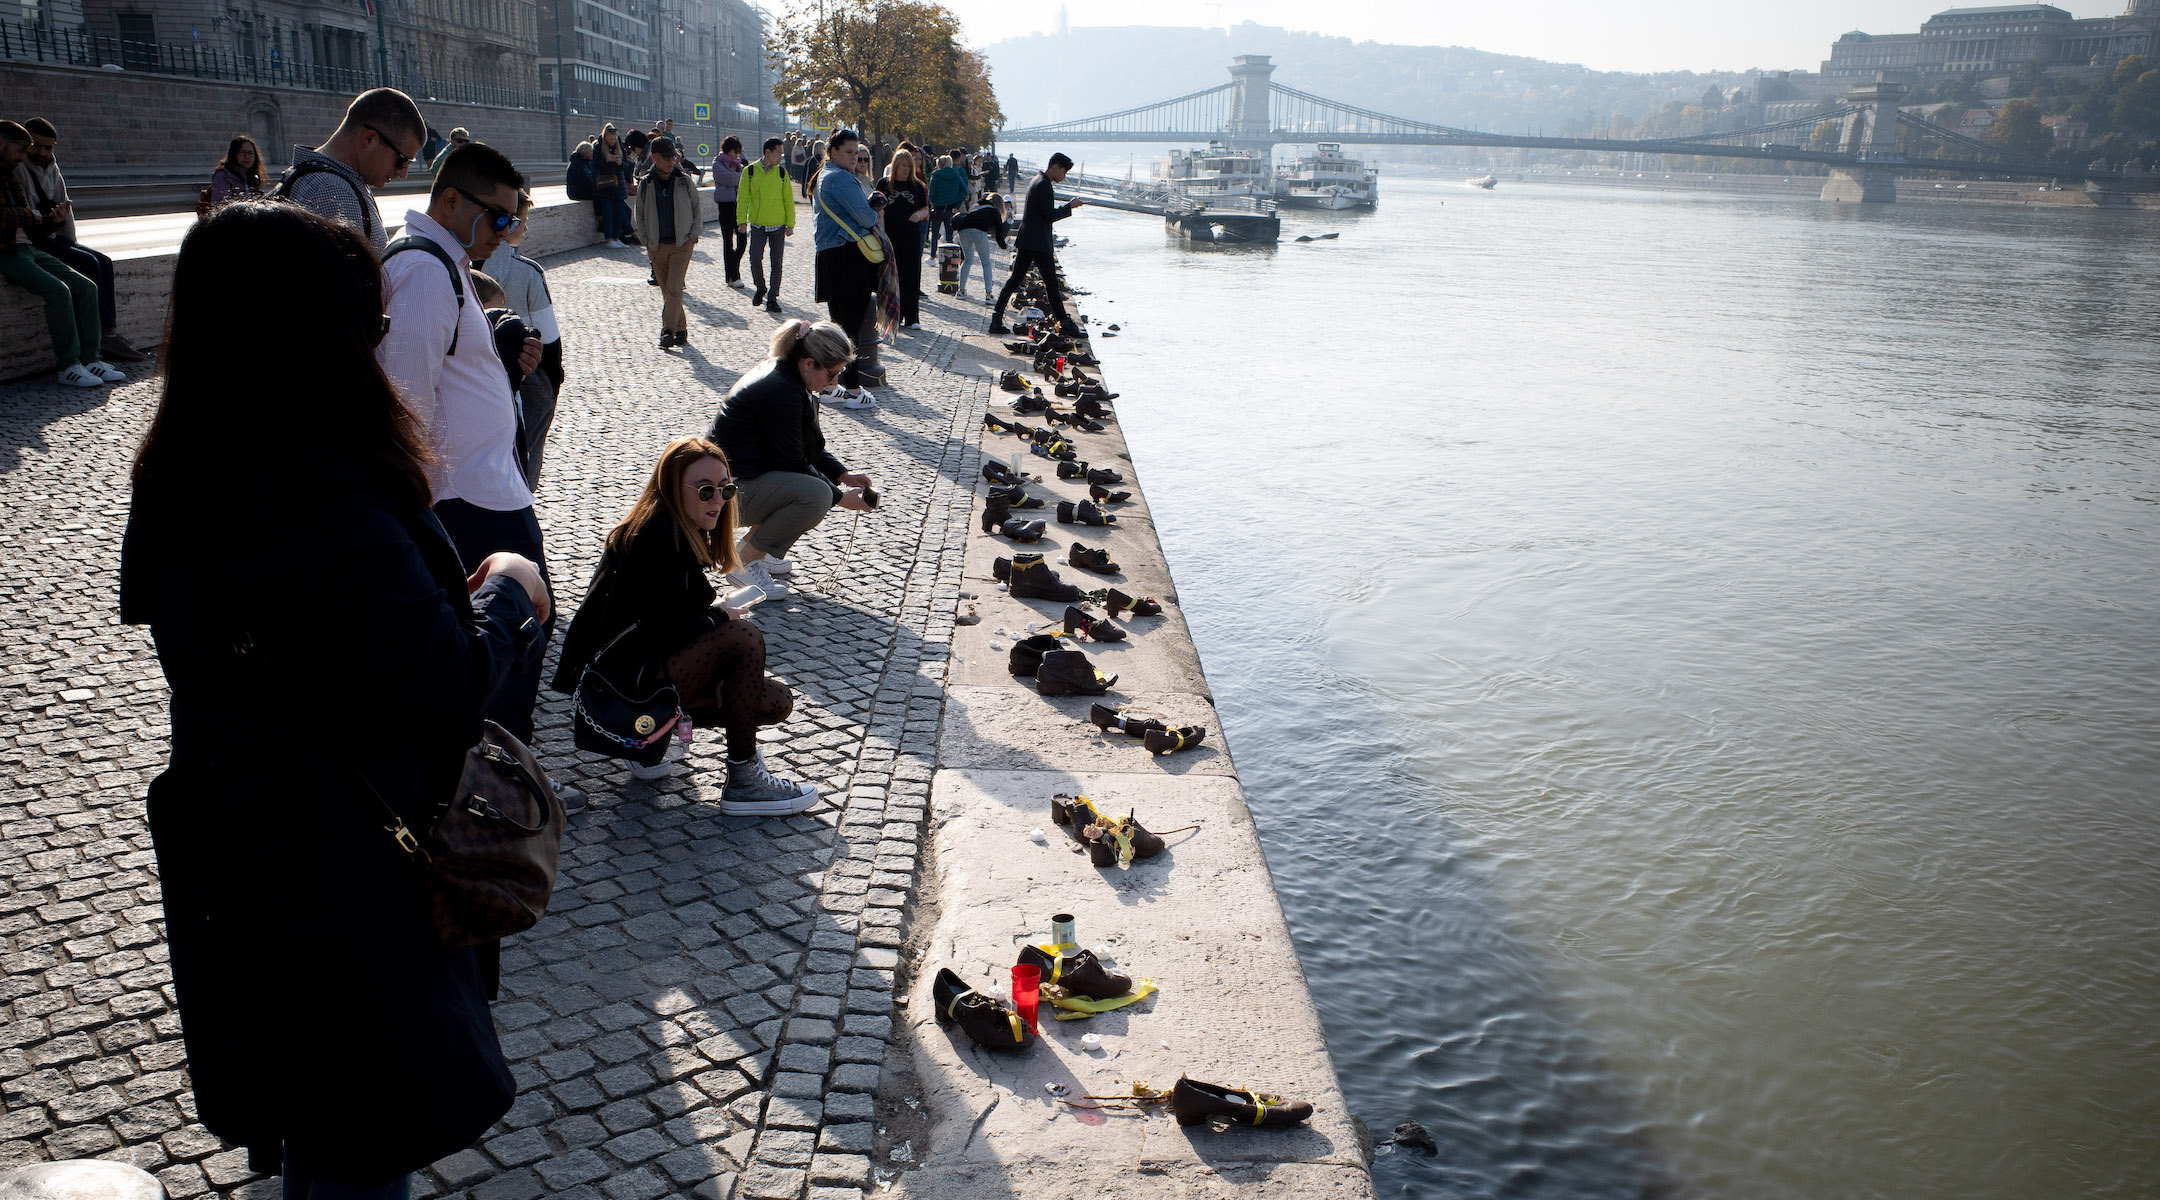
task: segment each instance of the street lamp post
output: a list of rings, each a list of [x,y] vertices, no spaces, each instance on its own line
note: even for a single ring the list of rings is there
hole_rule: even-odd
[[[559,150],[564,161],[568,162],[570,157],[567,141],[566,100],[567,83],[565,76],[566,65],[563,58],[562,43],[562,9],[564,4],[574,0],[554,0],[554,32],[555,80],[557,95]]]

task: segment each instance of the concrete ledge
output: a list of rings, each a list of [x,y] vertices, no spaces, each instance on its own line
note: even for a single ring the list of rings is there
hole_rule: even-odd
[[[903,1107],[889,1086],[881,1111],[887,1156],[904,1137],[915,1142],[890,1194],[948,1200],[1026,1195],[1044,1200],[1230,1196],[1288,1200],[1366,1200],[1373,1195],[1366,1146],[1345,1102],[1191,636],[1117,425],[1073,438],[1084,459],[1123,470],[1135,495],[1114,529],[1056,525],[1054,503],[1085,497],[1086,483],[1058,481],[1048,460],[1028,458],[1029,490],[1054,507],[1026,512],[1051,523],[1051,536],[1031,549],[979,531],[984,484],[977,476],[962,588],[982,623],[955,629],[939,739],[925,885],[904,958],[906,1003],[895,1033],[898,1076],[919,1108]],[[1092,697],[1044,698],[1006,672],[1007,650],[1028,622],[1059,624],[1065,604],[1010,598],[990,578],[991,559],[1037,548],[1053,560],[1074,542],[1110,549],[1123,574],[1108,579],[1060,566],[1059,575],[1085,589],[1111,585],[1164,600],[1163,616],[1126,620],[1127,642],[1077,644],[1119,683],[1100,702],[1140,707],[1176,724],[1206,724],[1210,739],[1196,750],[1157,758],[1131,739],[1102,733],[1086,720]],[[938,968],[950,966],[978,988],[1004,989],[1019,947],[1045,939],[1054,912],[1074,913],[1081,945],[1109,947],[1113,969],[1154,980],[1162,990],[1148,1000],[1083,1021],[1057,1022],[1043,1006],[1040,1045],[1021,1055],[993,1055],[935,1022],[928,993]],[[1136,1079],[1167,1089],[1180,1076],[1281,1093],[1316,1105],[1309,1125],[1287,1130],[1180,1128],[1167,1111],[1088,1111],[1060,1100],[1129,1093]],[[1125,871],[1097,868],[1048,813],[1052,796],[1087,793],[1108,811],[1134,810],[1149,829],[1200,828],[1169,835],[1170,849]],[[994,374],[1021,364],[985,339],[970,338],[962,370]],[[985,457],[1006,458],[1021,442],[977,429]],[[1011,395],[997,392],[991,411],[1007,416]],[[1102,1037],[1099,1051],[1082,1047],[1087,1033]]]
[[[172,273],[179,246],[115,256],[116,310],[120,332],[137,346],[146,349],[162,342],[170,294]],[[0,283],[0,324],[20,332],[0,346],[0,382],[50,373],[55,367],[43,307],[30,293],[10,283]],[[535,207],[522,252],[535,258],[598,243],[588,202],[562,201]],[[415,202],[424,204],[424,196],[379,196],[393,236],[402,225],[403,212]],[[95,233],[86,230],[85,244],[96,248]],[[258,347],[259,353],[277,353],[278,347]]]

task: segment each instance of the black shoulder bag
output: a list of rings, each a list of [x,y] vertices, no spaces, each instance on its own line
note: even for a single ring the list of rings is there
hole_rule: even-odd
[[[653,766],[661,762],[667,751],[667,739],[682,718],[679,692],[663,675],[657,685],[646,682],[640,669],[627,680],[604,673],[599,666],[609,650],[638,627],[635,621],[598,650],[587,662],[573,699],[573,741],[578,749]]]

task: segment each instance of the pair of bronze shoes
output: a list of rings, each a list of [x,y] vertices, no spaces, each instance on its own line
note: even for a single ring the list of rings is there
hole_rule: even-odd
[[[984,478],[994,484],[1018,487],[1022,481],[1019,475],[1003,462],[995,459],[986,459],[982,468],[982,474]]]
[[[1045,501],[1026,493],[1022,485],[1016,482],[1009,485],[992,487],[988,492],[986,502],[1024,510],[1045,507]]]
[[[1159,755],[1191,748],[1200,744],[1206,735],[1205,727],[1196,726],[1172,727],[1157,719],[1127,716],[1120,710],[1099,704],[1091,706],[1089,720],[1103,730],[1119,732],[1140,739],[1151,753]]]
[[[1163,610],[1161,604],[1152,597],[1133,598],[1120,590],[1113,588],[1108,590],[1105,606],[1110,617],[1114,619],[1123,611],[1129,610],[1133,616],[1140,617],[1160,615]]]
[[[1040,520],[1030,521],[1024,518],[1014,517],[1001,521],[998,531],[1014,542],[1025,544],[1038,543],[1047,531],[1047,524]]]
[[[1070,604],[1081,599],[1083,593],[1077,586],[1064,581],[1051,569],[1039,553],[1017,553],[1009,560],[1001,557],[993,560],[993,578],[1008,582],[1010,596],[1022,599],[1035,598]]]
[[[1076,636],[1102,642],[1113,642],[1127,640],[1128,633],[1105,619],[1093,618],[1077,606],[1067,605],[1063,619],[1064,631],[1069,636]]]
[[[1091,484],[1089,488],[1089,499],[1102,504],[1123,503],[1131,499],[1131,493],[1127,491],[1114,491],[1100,484]]]
[[[1042,984],[1059,986],[1072,993],[1092,999],[1111,999],[1132,992],[1133,980],[1129,977],[1109,971],[1091,950],[1072,947],[1070,953],[1058,946],[1056,955],[1039,945],[1022,946],[1018,956],[1018,965],[1034,965],[1040,972]]]
[[[1314,1111],[1310,1103],[1288,1100],[1282,1096],[1250,1089],[1236,1089],[1194,1080],[1181,1076],[1171,1092],[1171,1108],[1179,1125],[1188,1127],[1220,1120],[1232,1125],[1274,1128],[1298,1125],[1308,1120]]]
[[[1100,396],[1084,395],[1075,401],[1073,408],[1075,414],[1083,418],[1100,422],[1114,420],[1114,415],[1110,409],[1106,407],[1105,402],[1111,395]]]
[[[1067,556],[1068,563],[1074,567],[1094,573],[1107,575],[1120,573],[1120,566],[1111,558],[1107,549],[1089,548],[1075,541],[1071,546]]]
[[[1016,642],[1008,653],[1008,672],[1017,677],[1034,677],[1037,693],[1047,696],[1079,694],[1084,695],[1105,695],[1117,676],[1104,676],[1082,652],[1070,649],[1057,634],[1037,634]]]
[[[1082,500],[1077,503],[1066,501],[1058,502],[1056,514],[1059,523],[1101,527],[1115,525],[1118,519],[1113,515],[1107,514],[1090,501]]]
[[[1162,837],[1146,830],[1131,813],[1125,819],[1104,815],[1088,796],[1054,797],[1050,803],[1053,823],[1063,827],[1088,852],[1092,865],[1099,867],[1127,865],[1132,861],[1157,856],[1167,847]]]
[[[1010,1004],[969,987],[951,968],[941,968],[933,980],[931,995],[935,1018],[941,1026],[957,1026],[972,1040],[990,1050],[1004,1052],[1022,1050],[1034,1044],[1038,1037]]]

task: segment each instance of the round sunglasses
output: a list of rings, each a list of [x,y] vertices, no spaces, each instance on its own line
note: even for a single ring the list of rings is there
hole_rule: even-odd
[[[733,481],[721,484],[701,484],[696,486],[695,495],[700,503],[710,503],[717,494],[724,502],[734,500],[738,494],[738,487]]]

